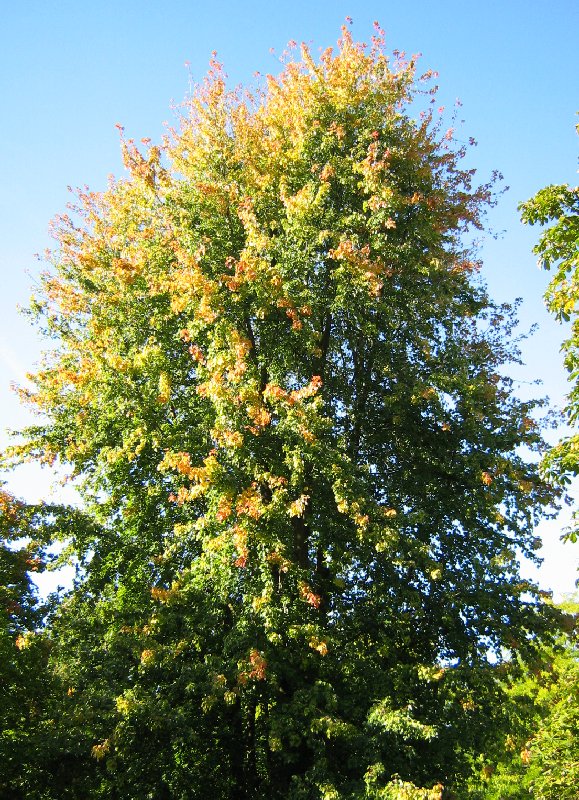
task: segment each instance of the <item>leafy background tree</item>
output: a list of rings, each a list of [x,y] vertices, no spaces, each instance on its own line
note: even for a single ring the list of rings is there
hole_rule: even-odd
[[[506,781],[498,780],[498,787],[517,785],[521,797],[531,796],[541,798],[575,798],[579,781],[579,761],[577,731],[577,718],[579,678],[575,635],[570,642],[564,640],[562,652],[546,653],[547,673],[539,668],[527,677],[527,686],[522,680],[515,684],[515,694],[525,694],[537,710],[534,724],[525,728],[531,734],[523,752],[523,764],[513,771],[511,764],[505,769]],[[532,198],[520,206],[523,222],[532,225],[538,224],[545,226],[533,251],[539,256],[539,264],[546,270],[555,269],[545,295],[547,307],[559,322],[571,322],[571,332],[564,342],[565,365],[572,385],[565,411],[571,432],[549,451],[543,461],[543,472],[552,480],[567,485],[578,472],[577,454],[579,438],[575,432],[579,398],[577,376],[578,343],[579,325],[576,317],[577,287],[579,272],[579,188],[566,185],[552,185],[542,189]],[[572,527],[561,537],[573,543],[577,541],[577,515]],[[567,602],[567,610],[577,615],[578,605]]]
[[[12,541],[12,527],[21,510],[9,493],[2,489],[0,495],[0,507],[2,530],[0,549],[0,592],[2,613],[0,636],[3,693],[0,709],[1,728],[0,751],[3,767],[0,782],[0,797],[15,796],[8,788],[14,789],[14,781],[19,773],[23,752],[26,760],[31,759],[31,741],[34,737],[35,719],[39,712],[39,704],[45,695],[46,665],[46,654],[43,646],[39,644],[34,635],[42,620],[42,609],[30,577],[30,571],[35,571],[43,565],[35,544],[18,547]]]
[[[530,225],[540,224],[545,227],[534,249],[539,258],[539,264],[546,270],[554,269],[554,274],[548,286],[545,296],[546,306],[559,322],[571,322],[571,333],[565,340],[562,347],[565,357],[565,364],[572,384],[565,411],[569,426],[573,429],[576,425],[579,405],[578,374],[578,345],[579,323],[576,317],[577,289],[579,274],[579,188],[566,185],[552,185],[542,189],[532,198],[520,206],[523,222]],[[578,461],[577,456],[579,441],[577,434],[571,433],[552,448],[544,463],[546,474],[568,483],[569,476],[576,476],[578,472]],[[577,539],[577,531],[575,526],[566,536],[574,543]]]
[[[56,343],[23,396],[41,415],[13,456],[68,464],[83,488],[84,509],[57,530],[79,567],[74,589],[60,601],[40,637],[50,649],[47,673],[59,681],[51,696],[68,728],[55,745],[77,765],[58,787],[59,797],[282,798],[442,797],[442,790],[467,797],[476,759],[495,748],[509,723],[501,706],[508,692],[489,656],[531,658],[542,640],[553,638],[557,614],[519,573],[518,552],[533,558],[537,543],[533,527],[557,497],[530,456],[542,446],[534,402],[517,399],[506,371],[519,357],[512,308],[493,304],[477,274],[479,265],[468,232],[481,228],[493,187],[474,185],[472,171],[461,166],[466,151],[434,119],[430,73],[419,77],[413,60],[385,54],[383,32],[377,27],[369,49],[355,43],[345,27],[337,49],[314,60],[307,47],[254,92],[230,91],[215,58],[206,81],[187,100],[180,125],[159,147],[121,138],[128,179],[112,182],[105,193],[79,192],[76,206],[56,222],[57,247],[32,310]],[[50,796],[40,783],[27,796]],[[39,748],[45,771],[51,755]]]
[[[579,607],[574,597],[559,605],[565,616],[564,632],[554,645],[543,646],[531,662],[512,662],[503,679],[506,726],[494,752],[489,751],[479,760],[480,771],[471,783],[469,796],[495,800],[510,798],[525,800],[536,797],[544,800],[561,797],[574,798],[577,792],[577,738],[576,734],[577,694],[577,614]]]

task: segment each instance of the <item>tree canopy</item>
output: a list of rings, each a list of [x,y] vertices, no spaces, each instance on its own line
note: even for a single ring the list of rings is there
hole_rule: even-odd
[[[567,401],[566,414],[568,423],[575,428],[579,414],[579,321],[577,317],[577,302],[579,298],[579,188],[566,185],[552,185],[542,189],[532,198],[520,206],[523,222],[532,225],[539,224],[545,227],[533,251],[538,255],[540,266],[547,270],[555,269],[545,295],[546,306],[559,322],[571,322],[571,332],[563,344],[565,363],[572,386]],[[551,450],[545,460],[545,468],[550,477],[565,481],[569,475],[577,475],[579,471],[579,437],[572,433]],[[576,542],[578,534],[576,529],[569,532],[569,538]]]
[[[355,43],[345,28],[337,47],[315,61],[306,47],[253,91],[229,90],[221,65],[214,58],[207,78],[186,100],[179,126],[159,146],[120,137],[128,175],[101,192],[80,191],[70,212],[55,221],[57,244],[31,312],[54,342],[24,398],[40,415],[13,456],[67,465],[84,492],[83,511],[46,509],[46,537],[63,540],[78,568],[77,580],[36,635],[46,642],[59,703],[45,705],[67,774],[58,773],[49,757],[25,774],[27,798],[350,798],[418,798],[466,797],[476,760],[505,731],[501,663],[508,654],[529,655],[552,626],[552,611],[519,572],[518,555],[535,556],[535,524],[557,494],[539,474],[534,454],[542,445],[533,402],[518,400],[508,376],[509,364],[519,359],[512,308],[494,305],[480,279],[470,231],[482,228],[492,184],[476,185],[473,170],[461,166],[466,150],[435,120],[433,73],[418,76],[415,60],[385,53],[382,32],[377,28],[370,47]]]

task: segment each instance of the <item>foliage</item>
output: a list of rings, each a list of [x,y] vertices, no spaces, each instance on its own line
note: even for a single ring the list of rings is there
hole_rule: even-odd
[[[129,176],[100,193],[81,191],[74,209],[54,224],[59,245],[32,310],[55,342],[25,399],[42,415],[13,456],[68,464],[83,487],[86,508],[64,534],[79,567],[77,583],[49,621],[50,668],[63,687],[58,702],[69,731],[65,751],[79,756],[74,782],[60,787],[58,797],[243,798],[439,798],[444,785],[464,794],[476,756],[493,746],[505,725],[501,704],[505,693],[488,653],[532,653],[555,617],[534,586],[519,576],[517,553],[535,557],[534,526],[556,494],[524,454],[541,448],[534,403],[517,400],[505,371],[518,358],[512,309],[493,305],[479,279],[468,232],[481,226],[492,187],[473,185],[473,172],[460,167],[465,152],[435,120],[428,74],[418,79],[414,60],[386,57],[379,29],[368,48],[354,43],[345,28],[338,47],[314,62],[307,48],[254,93],[227,90],[221,66],[213,59],[208,77],[187,101],[180,127],[159,147],[121,139]]]
[[[475,780],[471,784],[471,795],[489,800],[532,800],[554,800],[558,798],[575,799],[579,782],[579,742],[577,736],[579,705],[579,662],[577,656],[577,602],[568,602],[562,606],[566,614],[567,632],[553,645],[543,647],[530,664],[513,664],[506,679],[507,689],[505,699],[508,709],[509,726],[495,753],[487,753],[482,761],[477,793]]]
[[[35,631],[41,620],[41,612],[29,574],[29,570],[38,570],[43,565],[35,543],[18,547],[10,539],[11,524],[19,512],[18,503],[4,490],[0,488],[0,599],[2,614],[0,622],[0,659],[3,691],[0,703],[0,757],[3,767],[3,773],[0,779],[0,797],[7,797],[6,791],[19,771],[19,761],[24,751],[29,756],[29,742],[39,699],[42,692],[42,681],[45,674],[45,654],[36,640]]]
[[[532,198],[520,206],[523,221],[528,224],[550,225],[541,234],[534,251],[539,257],[539,264],[547,270],[555,269],[545,295],[547,307],[559,321],[571,322],[571,332],[562,347],[565,357],[565,363],[572,385],[566,410],[568,422],[573,428],[576,424],[579,412],[579,321],[575,312],[579,295],[579,188],[566,185],[551,185],[541,190]],[[545,469],[549,476],[565,481],[566,476],[579,473],[579,438],[577,434],[571,434],[563,439],[551,450],[545,460]],[[576,542],[578,533],[575,528],[566,536]]]
[[[531,788],[533,795],[538,800],[574,800],[579,784],[579,740],[577,734],[579,722],[579,665],[576,647],[554,661],[552,668],[551,682],[543,689],[544,696],[539,698],[547,705],[548,713],[531,742],[529,750],[529,759],[533,769],[532,774]]]
[[[552,185],[541,190],[520,207],[524,223],[546,225],[534,250],[543,269],[556,269],[545,294],[546,305],[559,321],[571,322],[571,331],[562,348],[565,355],[565,363],[572,385],[566,409],[567,420],[572,427],[576,426],[579,410],[579,322],[576,312],[579,282],[579,188],[566,185]],[[548,677],[543,674],[536,686],[539,703],[543,705],[542,719],[530,740],[528,751],[529,773],[527,783],[533,796],[543,800],[558,798],[574,798],[579,784],[579,746],[577,738],[579,699],[579,668],[576,647],[568,646],[564,652],[551,658]],[[579,435],[572,433],[561,440],[544,458],[545,473],[552,479],[565,483],[579,472]],[[576,543],[579,536],[576,513],[574,525],[563,537]]]
[[[0,595],[2,606],[2,623],[0,638],[3,695],[0,704],[0,799],[7,800],[83,797],[82,785],[93,770],[85,731],[80,731],[75,716],[71,711],[72,691],[62,680],[59,669],[52,664],[53,644],[47,623],[57,604],[57,597],[53,596],[40,601],[32,576],[58,564],[58,560],[47,552],[47,545],[69,536],[86,522],[83,515],[72,509],[49,505],[27,506],[2,489],[0,493]]]

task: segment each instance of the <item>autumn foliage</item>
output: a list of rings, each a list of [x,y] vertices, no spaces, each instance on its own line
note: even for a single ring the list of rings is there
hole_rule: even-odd
[[[32,309],[55,341],[25,398],[41,415],[14,456],[66,464],[83,488],[85,524],[63,534],[79,567],[77,583],[50,619],[51,660],[67,691],[63,697],[67,752],[78,756],[58,797],[253,798],[437,798],[465,790],[474,760],[502,728],[500,688],[487,656],[530,652],[549,618],[534,586],[519,577],[517,551],[534,557],[534,524],[553,497],[527,453],[541,445],[532,404],[517,401],[504,369],[516,357],[510,308],[493,306],[481,282],[469,232],[481,228],[492,190],[461,165],[465,150],[437,120],[432,72],[419,76],[415,59],[387,55],[379,27],[369,47],[355,43],[345,27],[338,45],[315,60],[306,46],[252,91],[228,89],[222,66],[213,58],[208,76],[184,103],[179,126],[158,146],[120,137],[128,175],[101,192],[80,191],[71,211],[55,220],[56,249]],[[27,798],[48,798],[30,783]]]

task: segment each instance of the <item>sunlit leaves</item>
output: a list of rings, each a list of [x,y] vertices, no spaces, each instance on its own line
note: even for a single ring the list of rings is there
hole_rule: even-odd
[[[579,322],[577,316],[577,304],[579,297],[579,188],[566,185],[552,185],[540,190],[535,196],[520,206],[523,222],[532,225],[538,224],[544,227],[534,251],[538,256],[539,265],[554,272],[546,291],[545,300],[547,307],[559,321],[572,323],[570,335],[563,341],[562,350],[571,385],[566,412],[567,418],[572,427],[576,424],[579,413],[579,391],[577,379],[579,372]],[[553,480],[567,482],[568,476],[577,474],[579,463],[578,457],[579,449],[576,435],[572,435],[565,438],[550,450],[544,461],[545,472]],[[573,529],[567,532],[566,537],[575,542],[577,538],[576,524]]]
[[[16,455],[63,460],[83,484],[87,525],[71,546],[84,571],[53,620],[56,668],[75,692],[66,701],[94,724],[75,723],[75,734],[98,775],[98,795],[237,798],[439,797],[441,780],[458,785],[470,768],[469,755],[495,734],[482,723],[495,685],[487,654],[530,649],[547,622],[534,586],[519,579],[514,551],[534,552],[533,525],[554,494],[522,454],[541,446],[531,403],[515,399],[504,369],[519,353],[510,340],[513,309],[494,306],[476,277],[477,258],[464,233],[481,225],[492,192],[460,164],[464,152],[433,118],[428,75],[418,79],[415,59],[387,55],[378,25],[369,48],[355,42],[346,28],[337,46],[315,60],[306,46],[255,90],[229,90],[222,67],[213,58],[206,81],[184,102],[179,123],[159,148],[120,137],[128,175],[101,193],[79,192],[75,208],[55,222],[57,245],[34,310],[53,338],[53,347],[26,397],[42,415]],[[478,721],[461,750],[458,740],[471,720]]]

